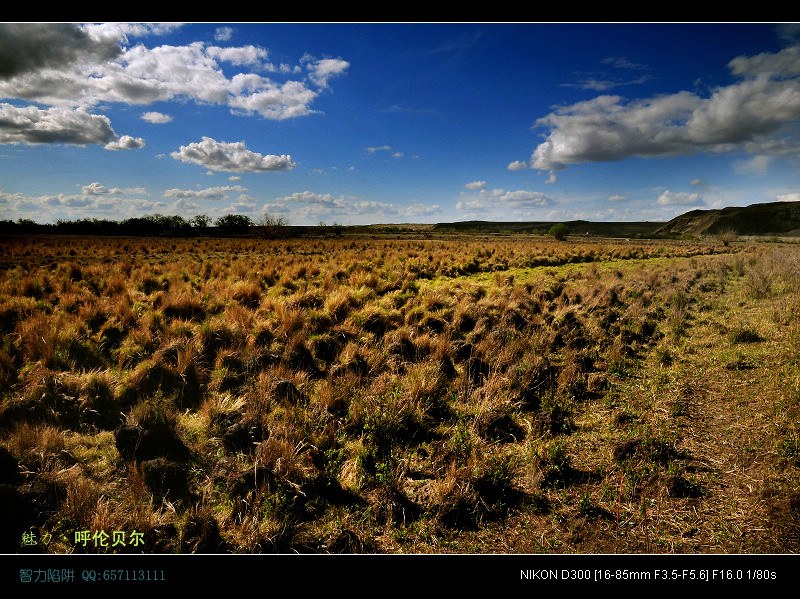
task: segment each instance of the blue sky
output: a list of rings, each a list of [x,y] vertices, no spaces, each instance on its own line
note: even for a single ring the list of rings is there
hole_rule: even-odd
[[[244,23],[163,24],[22,24],[0,23],[0,219],[30,218],[39,222],[81,218],[122,218],[155,213],[183,215],[240,213],[256,218],[266,211],[293,224],[341,223],[440,222],[466,220],[665,220],[689,210],[800,198],[800,26],[785,24],[266,24]]]

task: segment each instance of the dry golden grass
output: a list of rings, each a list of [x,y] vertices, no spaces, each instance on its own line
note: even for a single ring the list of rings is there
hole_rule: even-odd
[[[0,241],[9,268],[0,273],[0,375],[6,383],[0,405],[0,441],[26,471],[21,485],[44,485],[39,528],[110,527],[148,531],[148,551],[657,552],[789,552],[798,550],[800,350],[800,255],[795,246],[745,243],[577,240],[569,243],[526,237],[444,237],[427,239],[353,238],[298,239],[21,239]],[[125,422],[128,435],[150,436],[150,453],[173,447],[165,462],[124,461],[113,434]],[[163,493],[163,484],[180,484],[183,495]],[[66,542],[52,550],[73,550]]]

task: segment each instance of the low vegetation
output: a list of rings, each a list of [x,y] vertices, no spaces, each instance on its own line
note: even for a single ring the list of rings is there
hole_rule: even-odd
[[[797,419],[800,414],[800,255],[792,244],[720,243],[714,240],[652,241],[555,240],[527,235],[500,237],[458,234],[396,238],[337,234],[322,238],[176,238],[8,237],[1,241],[0,306],[0,489],[7,509],[0,550],[194,552],[790,552],[800,551],[800,466]],[[75,531],[141,531],[143,546],[96,547],[75,542]],[[26,531],[51,542],[27,549],[20,541]]]
[[[552,225],[548,231],[548,234],[558,241],[562,241],[566,240],[569,234],[570,230],[566,224],[562,223],[558,223],[553,225]]]

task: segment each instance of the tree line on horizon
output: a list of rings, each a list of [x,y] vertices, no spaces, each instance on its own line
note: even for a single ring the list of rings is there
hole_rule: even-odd
[[[101,236],[156,236],[179,237],[240,235],[249,236],[255,235],[269,239],[302,233],[304,231],[321,229],[337,237],[344,233],[346,226],[336,222],[329,226],[323,220],[316,226],[289,227],[288,220],[265,212],[255,220],[248,215],[227,214],[214,219],[204,213],[187,219],[178,215],[154,214],[120,220],[85,218],[74,220],[59,219],[54,223],[39,223],[31,219],[0,220],[0,235],[17,234],[94,235]],[[557,223],[548,228],[541,228],[536,232],[541,235],[548,235],[559,241],[566,240],[572,229],[566,223]]]
[[[116,221],[108,219],[86,218],[74,220],[59,219],[54,223],[39,223],[30,219],[0,220],[0,234],[13,234],[42,233],[84,235],[94,235],[191,236],[206,233],[243,233],[256,226],[265,234],[275,233],[278,228],[287,226],[288,222],[282,217],[276,217],[266,213],[255,220],[249,216],[238,214],[227,214],[214,219],[204,213],[188,219],[178,215],[153,214]]]

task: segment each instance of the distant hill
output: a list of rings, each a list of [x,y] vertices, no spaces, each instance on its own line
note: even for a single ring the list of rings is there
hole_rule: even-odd
[[[450,223],[439,223],[433,226],[432,231],[444,233],[458,232],[463,233],[500,234],[525,233],[546,234],[555,222],[543,221],[509,222],[481,221],[475,220]],[[572,235],[590,235],[604,237],[651,237],[658,228],[665,224],[661,222],[593,222],[582,220],[565,222]]]
[[[681,235],[688,234],[695,235],[712,234],[731,229],[740,235],[800,235],[800,202],[772,202],[755,204],[744,207],[732,207],[715,210],[693,210],[677,217],[657,229],[656,234],[663,235]]]

